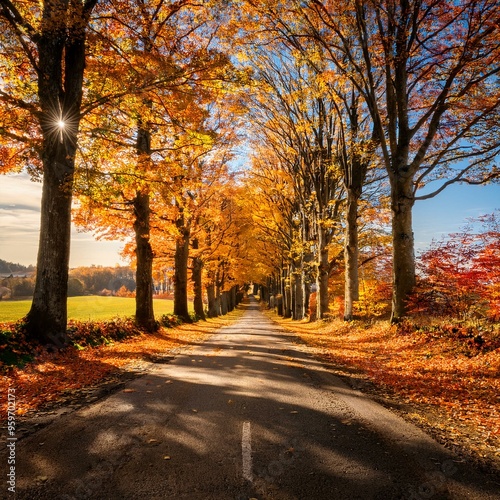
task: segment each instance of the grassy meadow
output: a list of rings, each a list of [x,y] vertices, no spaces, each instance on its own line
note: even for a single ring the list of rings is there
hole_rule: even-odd
[[[92,296],[68,297],[68,318],[73,320],[86,321],[90,320],[94,321],[107,320],[117,317],[129,317],[135,314],[135,298],[114,297]],[[0,322],[14,322],[25,316],[29,310],[31,305],[31,300],[5,300],[0,302]],[[154,299],[154,306],[155,314],[157,318],[165,314],[173,313],[173,301],[164,299]]]

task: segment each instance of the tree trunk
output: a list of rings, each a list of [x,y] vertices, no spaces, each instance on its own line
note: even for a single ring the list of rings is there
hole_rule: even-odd
[[[244,289],[239,289],[241,288],[237,287],[236,292],[236,306],[237,306],[243,301],[245,293]]]
[[[306,277],[304,272],[303,274],[302,280],[303,290],[304,304],[303,313],[303,317],[307,317],[309,315],[309,311],[310,305],[309,306],[310,298],[310,287],[306,280]]]
[[[215,285],[214,283],[210,283],[207,287],[208,312],[208,316],[209,318],[213,318],[218,316],[218,311],[215,290]]]
[[[227,291],[223,291],[221,294],[221,315],[226,315],[228,312],[228,299],[227,295],[228,295]]]
[[[344,320],[349,321],[353,319],[353,308],[354,302],[359,300],[359,287],[358,264],[359,251],[358,246],[358,225],[357,221],[358,213],[358,197],[353,189],[348,189],[346,223],[344,251],[345,267],[345,297]]]
[[[293,317],[295,320],[299,320],[303,319],[304,315],[304,302],[303,287],[302,274],[302,270],[300,267],[294,271],[294,292],[295,298],[294,309],[294,313]]]
[[[290,266],[289,266],[284,269],[284,277],[283,284],[284,282],[283,293],[283,318],[292,318],[291,299],[291,285]]]
[[[237,286],[234,286],[230,289],[229,294],[229,310],[230,312],[234,310],[236,306],[236,300]]]
[[[152,333],[158,328],[155,319],[153,305],[153,282],[152,277],[153,259],[154,255],[150,242],[150,215],[149,194],[137,191],[133,204],[135,218],[134,225],[136,248],[136,305],[135,322],[138,327]]]
[[[67,15],[67,1],[63,0],[44,1],[40,35],[37,41],[38,55],[38,95],[40,107],[40,122],[43,139],[41,158],[43,165],[43,180],[40,231],[35,289],[31,308],[25,319],[26,334],[31,339],[61,347],[67,343],[67,287],[69,268],[71,229],[71,209],[76,150],[82,98],[83,77],[85,64],[85,47],[86,31],[90,14],[97,1],[87,1],[80,11],[75,11],[71,20]]]
[[[264,302],[268,303],[269,295],[268,289],[267,286],[263,285],[261,285],[260,288],[260,293],[261,301]]]
[[[282,265],[279,272],[278,293],[276,297],[275,304],[277,311],[278,316],[284,316],[284,293],[285,285],[284,281],[285,281],[283,269]]]
[[[328,278],[329,280],[329,265],[328,250],[326,240],[326,230],[321,223],[318,226],[318,259],[317,282],[317,319],[323,319],[329,311]]]
[[[416,283],[414,245],[414,238],[412,226],[412,210],[414,203],[411,181],[397,178],[391,184],[392,231],[393,249],[393,290],[391,322],[399,322],[406,314],[406,302]]]
[[[189,244],[190,228],[185,226],[185,221],[182,209],[177,220],[176,224],[180,234],[176,240],[174,262],[174,314],[185,322],[192,322],[188,310],[188,274],[189,252]]]
[[[203,286],[202,282],[203,262],[199,256],[194,256],[192,263],[192,277],[194,297],[193,301],[194,311],[196,315],[199,319],[206,320],[204,309],[203,302]],[[193,249],[198,251],[199,244],[197,239],[193,239]]]
[[[222,313],[222,304],[221,291],[221,287],[219,283],[217,283],[216,286],[216,293],[215,304],[217,312],[217,316],[220,316]]]
[[[310,267],[310,263],[313,259],[313,255],[310,251],[306,251],[302,257],[302,276],[303,298],[304,305],[303,312],[303,317],[309,317],[310,304],[311,284],[309,281],[309,277],[306,273],[306,270]],[[304,230],[304,241],[306,241],[307,236]]]
[[[56,147],[56,151],[48,151],[44,159],[44,168],[41,213],[41,222],[35,288],[31,308],[26,318],[26,326],[28,337],[46,344],[52,343],[57,347],[63,347],[67,342],[66,330],[67,320],[67,293],[70,251],[72,189],[74,166],[74,157],[70,160],[66,159],[66,146],[72,147],[64,143]]]

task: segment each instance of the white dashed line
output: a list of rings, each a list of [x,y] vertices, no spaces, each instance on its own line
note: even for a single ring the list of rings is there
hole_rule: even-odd
[[[244,422],[242,432],[242,468],[243,478],[249,482],[253,482],[252,465],[251,433],[250,422]]]

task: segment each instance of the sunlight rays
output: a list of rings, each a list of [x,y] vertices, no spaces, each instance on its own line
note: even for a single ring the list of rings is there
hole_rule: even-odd
[[[76,138],[79,126],[79,116],[70,110],[64,112],[59,101],[53,108],[45,112],[42,121],[42,126],[45,132],[48,137],[56,140],[62,144],[67,140],[76,145]]]

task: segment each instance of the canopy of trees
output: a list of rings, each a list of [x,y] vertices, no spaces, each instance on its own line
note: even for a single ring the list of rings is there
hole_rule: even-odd
[[[450,184],[498,182],[499,172],[495,163],[500,149],[500,45],[498,0],[423,1],[419,0],[319,0],[305,1],[238,0],[200,2],[153,0],[45,0],[37,3],[11,0],[0,0],[0,172],[27,170],[43,183],[40,240],[33,304],[25,323],[31,338],[64,346],[66,338],[66,307],[71,220],[102,238],[122,239],[136,272],[136,326],[152,332],[156,327],[152,299],[154,276],[173,279],[176,314],[188,322],[187,299],[192,295],[198,316],[223,314],[234,305],[244,283],[259,282],[263,294],[286,316],[323,318],[337,311],[333,297],[343,295],[341,311],[347,321],[362,312],[381,313],[367,302],[390,303],[393,322],[405,317],[417,278],[411,211],[416,200],[436,196]],[[482,266],[493,266],[498,249],[493,243],[474,256]],[[438,271],[427,254],[426,279]]]

